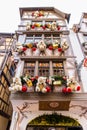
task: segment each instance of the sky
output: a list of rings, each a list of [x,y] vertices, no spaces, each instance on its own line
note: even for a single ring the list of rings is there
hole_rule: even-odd
[[[87,12],[87,0],[0,0],[0,32],[5,33],[14,33],[18,28],[19,23],[20,25],[20,19],[19,8],[22,7],[54,7],[61,11],[63,11],[65,13],[70,13],[71,15],[70,17],[69,28],[72,28],[73,24],[78,24],[80,19],[83,12]]]

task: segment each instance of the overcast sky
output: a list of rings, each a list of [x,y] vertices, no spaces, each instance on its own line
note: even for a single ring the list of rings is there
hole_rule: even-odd
[[[78,23],[80,19],[81,15],[83,12],[87,12],[87,0],[0,0],[0,32],[9,32],[13,33],[18,29],[18,25],[20,22],[19,8],[22,7],[45,7],[49,6],[54,7],[66,13],[70,13],[71,14],[69,26],[71,28],[74,23]]]

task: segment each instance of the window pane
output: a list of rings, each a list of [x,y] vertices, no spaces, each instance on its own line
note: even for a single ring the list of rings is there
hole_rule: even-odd
[[[59,62],[53,62],[53,75],[63,76],[64,74],[64,69],[63,62],[57,61]]]
[[[48,77],[49,75],[49,63],[45,62],[47,63],[41,62],[39,62],[39,69],[38,67],[39,71],[38,73],[40,73],[37,75],[41,76],[45,76]]]
[[[33,77],[35,73],[35,63],[33,62],[28,63],[30,62],[26,62],[24,66],[24,74],[29,73],[30,76]]]

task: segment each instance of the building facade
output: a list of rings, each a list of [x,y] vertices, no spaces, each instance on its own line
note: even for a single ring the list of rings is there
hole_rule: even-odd
[[[75,62],[75,58],[69,37],[69,33],[68,24],[70,16],[70,14],[67,14],[60,11],[52,7],[46,7],[42,8],[41,7],[37,8],[20,8],[20,12],[21,22],[19,26],[18,24],[18,30],[15,31],[17,39],[16,47],[17,47],[16,53],[19,58],[15,75],[15,80],[14,84],[11,85],[10,90],[11,91],[16,91],[16,93],[12,93],[11,96],[11,100],[14,108],[13,121],[11,126],[11,130],[15,127],[15,129],[20,129],[22,130],[27,129],[58,129],[56,130],[63,129],[82,129],[82,127],[74,128],[68,127],[70,126],[64,127],[56,126],[52,124],[52,128],[51,127],[44,124],[44,128],[43,126],[33,125],[29,125],[29,122],[36,117],[45,113],[54,113],[54,111],[58,112],[59,111],[69,111],[70,104],[73,104],[69,98],[69,96],[73,98],[72,93],[75,94],[77,93],[80,94],[83,92],[82,86],[80,84],[78,75]],[[19,121],[15,120],[15,119],[15,112],[18,120]],[[69,95],[67,96],[65,100],[65,95]],[[20,82],[20,78],[21,76],[21,80]],[[26,100],[22,100],[22,99],[22,98]],[[17,92],[20,91],[21,93]],[[15,101],[17,100],[18,102]],[[74,102],[75,103],[78,101]],[[26,119],[26,123],[25,122]]]
[[[86,54],[87,56],[87,51],[86,47],[87,37],[86,39],[87,35],[87,13],[85,12],[83,13],[82,14],[82,15],[78,24],[73,25],[73,30],[76,34],[79,42],[81,45],[82,50],[85,58]]]
[[[13,61],[11,59],[11,50],[13,47],[13,34],[5,33],[0,33],[0,130],[4,129],[5,130],[9,129],[9,126],[11,122],[12,117],[13,109],[10,99],[10,94],[9,87],[12,82],[13,82],[12,79],[15,67]]]
[[[33,7],[31,8],[19,8],[20,14],[21,19],[20,24],[14,34],[11,38],[11,42],[9,42],[10,47],[4,46],[8,48],[3,51],[3,52],[9,55],[10,59],[10,63],[8,59],[4,64],[4,67],[1,66],[2,70],[1,77],[2,81],[1,85],[7,86],[3,82],[2,74],[4,74],[8,84],[8,90],[13,108],[8,105],[10,108],[11,112],[10,116],[11,121],[10,130],[74,130],[72,129],[79,130],[87,130],[87,124],[84,122],[87,122],[87,115],[86,117],[87,109],[87,95],[84,91],[84,87],[81,80],[79,78],[78,71],[78,67],[76,63],[76,56],[74,55],[72,46],[70,38],[70,32],[68,26],[69,21],[70,17],[70,14],[64,13],[53,7]],[[63,119],[60,123],[56,122],[56,118],[60,120],[62,116]],[[10,71],[11,77],[9,76],[7,74],[7,71]],[[4,93],[5,93],[6,89],[3,89]],[[9,70],[5,68],[9,68]],[[12,113],[12,120],[11,118]],[[7,65],[10,64],[10,68],[9,65]],[[4,73],[5,70],[5,75]],[[84,113],[83,111],[84,108]]]
[[[82,53],[83,57],[80,65],[80,69],[82,72],[82,74],[84,70],[85,74],[84,72],[85,76],[87,72],[86,70],[87,64],[87,13],[85,12],[83,13],[82,14],[82,15],[78,24],[73,25],[73,29],[74,35],[75,35],[79,45],[80,45],[80,46]],[[82,77],[83,81],[83,85],[85,81],[85,85],[87,83],[86,80],[87,79]],[[84,88],[87,92],[87,90],[85,86],[84,84]]]

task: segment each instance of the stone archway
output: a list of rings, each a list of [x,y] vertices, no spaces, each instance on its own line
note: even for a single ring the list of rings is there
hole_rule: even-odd
[[[28,123],[26,129],[27,130],[83,130],[82,126],[81,125],[78,121],[73,118],[66,116],[60,114],[60,115],[56,113],[52,113],[54,114],[44,114],[35,118]]]

